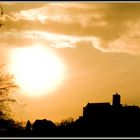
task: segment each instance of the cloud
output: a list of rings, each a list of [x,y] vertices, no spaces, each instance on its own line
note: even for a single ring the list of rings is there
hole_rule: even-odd
[[[0,36],[1,41],[2,39],[1,45],[2,43],[6,45],[7,43],[7,46],[12,47],[17,46],[15,47],[22,46],[30,46],[31,44],[35,44],[35,42],[39,42],[43,44],[44,44],[49,47],[60,48],[73,48],[77,46],[77,43],[82,42],[90,42],[95,45],[95,47],[99,48],[99,42],[100,42],[98,38],[91,36],[93,37],[83,37],[71,36],[60,34],[49,33],[40,31],[26,31],[18,32],[15,30],[11,30],[7,32],[6,32],[1,35]]]
[[[16,3],[10,4],[3,4],[5,12],[3,19],[4,21],[4,25],[1,31],[3,35],[0,35],[0,38],[3,39],[1,43],[5,43],[8,39],[10,43],[14,45],[19,45],[23,46],[34,42],[35,41],[39,41],[45,43],[50,46],[55,48],[68,47],[72,48],[76,46],[78,42],[88,42],[94,47],[104,52],[114,52],[134,54],[139,54],[140,50],[139,43],[139,35],[140,27],[138,26],[140,22],[140,3],[98,3],[90,2],[92,3],[76,2],[46,2],[38,3],[34,2],[28,3],[25,2],[21,3]]]
[[[139,43],[140,45],[140,29],[139,27],[140,23],[140,19],[139,19],[135,21],[128,22],[126,26],[128,26],[129,29],[128,29],[126,33],[122,34],[123,35],[119,37],[121,38],[118,38],[110,43],[109,45],[109,49],[113,51],[111,52],[123,52],[133,54],[133,55],[140,54],[140,48]]]
[[[47,9],[47,7],[41,7],[41,8],[26,10],[22,10],[18,13],[12,13],[14,18],[15,18],[16,21],[20,20],[35,21],[45,22],[45,20],[49,17],[46,15]]]
[[[58,4],[52,4],[45,6],[44,6],[40,8],[36,8],[27,10],[21,10],[20,12],[16,13],[12,13],[13,16],[16,21],[20,20],[35,21],[40,21],[41,23],[50,22],[48,21],[55,22],[69,24],[76,23],[80,23],[83,27],[88,25],[88,23],[91,23],[93,27],[94,26],[103,26],[107,23],[101,18],[105,15],[101,14],[98,14],[95,10],[93,15],[92,13],[91,15],[90,11],[87,10],[89,9],[84,9],[84,12],[83,9],[83,5],[82,8],[80,4],[78,7],[78,4],[74,6],[74,4],[71,8],[70,5],[67,5],[67,6],[63,4],[61,6]],[[75,10],[74,9],[74,13],[72,8],[79,8]],[[57,6],[59,7],[56,7]],[[93,21],[95,22],[92,22]]]

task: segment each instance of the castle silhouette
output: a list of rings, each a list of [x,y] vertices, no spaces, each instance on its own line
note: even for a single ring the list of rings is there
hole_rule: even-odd
[[[77,126],[79,126],[79,129],[87,134],[92,136],[94,134],[98,136],[98,135],[109,136],[118,136],[116,135],[122,136],[126,135],[140,134],[140,108],[137,106],[123,106],[121,103],[121,96],[117,93],[113,95],[112,102],[112,106],[109,102],[97,103],[89,103],[84,107],[83,108],[83,116],[80,116],[76,121]]]
[[[111,104],[107,102],[108,103],[88,103],[86,107],[83,107],[83,116],[86,117],[91,117],[97,114],[98,113],[106,113],[110,112],[115,109],[120,109],[122,107],[121,102],[121,96],[117,93],[113,95],[112,106],[111,105]]]

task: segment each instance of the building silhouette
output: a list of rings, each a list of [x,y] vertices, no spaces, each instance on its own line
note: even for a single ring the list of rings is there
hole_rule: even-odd
[[[112,97],[112,104],[108,103],[110,102],[93,103],[89,103],[84,107],[83,108],[83,115],[82,117],[81,115],[77,121],[78,124],[83,124],[83,129],[85,131],[89,131],[93,132],[93,130],[96,132],[103,132],[104,134],[108,134],[110,131],[113,135],[114,133],[116,136],[118,131],[121,136],[121,133],[129,132],[133,133],[140,132],[140,108],[137,106],[123,106],[121,103],[121,96],[117,93],[115,93]],[[82,129],[82,126],[80,126],[81,127]]]
[[[114,107],[118,107],[121,106],[121,96],[117,93],[113,95],[113,99],[112,104]]]
[[[117,93],[113,95],[112,104],[112,106],[109,102],[99,103],[89,103],[84,107],[83,108],[83,115],[84,117],[88,117],[89,119],[89,117],[93,117],[97,114],[101,114],[101,113],[103,114],[112,112],[115,108],[118,109],[116,108],[120,109],[122,107],[121,102],[121,96]]]

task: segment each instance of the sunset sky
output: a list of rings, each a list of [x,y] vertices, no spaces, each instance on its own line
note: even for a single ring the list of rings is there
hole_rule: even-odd
[[[64,119],[71,117],[75,119],[82,115],[83,107],[89,102],[112,102],[112,96],[116,91],[122,96],[122,104],[136,105],[140,105],[140,21],[140,3],[111,3],[79,2],[35,2],[0,2],[4,12],[2,19],[3,24],[0,30],[0,63],[5,65],[6,70],[11,74],[15,74],[16,82],[22,87],[18,93],[14,93],[15,98],[17,98],[18,103],[12,105],[13,113],[17,120],[22,120],[49,119],[55,122],[59,122]],[[18,80],[17,75],[21,78]]]

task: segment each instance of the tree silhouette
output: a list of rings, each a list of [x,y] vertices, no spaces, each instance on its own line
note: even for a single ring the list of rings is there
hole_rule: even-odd
[[[60,124],[60,126],[66,126],[70,125],[74,123],[74,119],[70,117],[67,119],[63,119]]]
[[[8,105],[9,102],[16,102],[16,101],[13,97],[12,95],[14,91],[18,89],[19,87],[20,86],[16,85],[14,80],[15,80],[13,75],[8,73],[4,73],[2,70],[3,66],[1,66],[0,69],[1,69],[0,72],[0,118],[3,118],[8,117],[8,111],[10,111],[10,109]]]
[[[30,121],[28,120],[25,127],[25,133],[27,136],[31,135],[32,127],[32,125]]]

